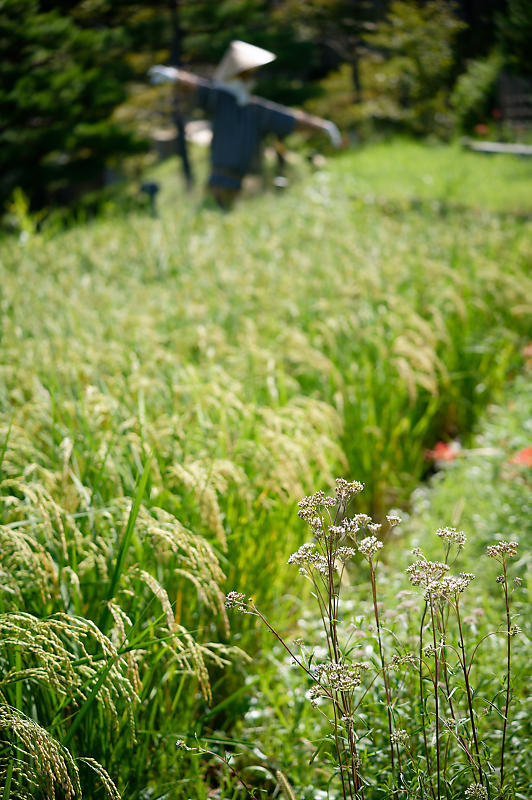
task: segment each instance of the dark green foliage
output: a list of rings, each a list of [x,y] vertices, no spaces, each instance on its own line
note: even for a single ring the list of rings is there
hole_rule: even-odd
[[[438,133],[443,134],[450,132],[451,124],[447,100],[451,76],[455,58],[453,45],[457,35],[464,26],[456,14],[456,7],[453,3],[434,0],[423,4],[412,0],[393,0],[384,19],[379,22],[375,29],[364,38],[373,53],[373,64],[368,62],[368,77],[373,77],[368,104],[367,113],[382,121],[416,134]]]
[[[532,75],[532,54],[530,44],[532,40],[532,4],[527,0],[508,0],[507,13],[499,15],[498,22],[499,36],[510,67],[519,74],[525,74]]]
[[[2,0],[0,6],[0,206],[4,205],[16,187],[23,188],[34,206],[40,206],[53,200],[68,201],[82,188],[96,188],[102,184],[104,167],[115,155],[140,151],[144,146],[134,135],[123,130],[109,118],[113,110],[126,96],[125,83],[130,74],[123,58],[130,42],[123,30],[83,27],[72,13],[68,16],[57,9],[45,10],[37,0]]]
[[[502,66],[503,60],[501,55],[497,50],[484,59],[474,60],[469,63],[464,73],[460,75],[456,83],[451,96],[451,104],[453,108],[458,129],[468,132],[477,124],[485,119],[494,105],[494,101],[497,79]]]

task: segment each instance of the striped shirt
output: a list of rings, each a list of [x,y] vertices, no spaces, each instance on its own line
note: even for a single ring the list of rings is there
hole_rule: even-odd
[[[295,126],[295,117],[286,107],[252,96],[247,104],[239,105],[233,93],[210,82],[202,81],[197,91],[198,104],[209,114],[212,120],[213,137],[211,147],[211,161],[213,174],[218,169],[226,173],[232,173],[239,180],[249,171],[258,154],[261,138],[268,133],[274,133],[280,136],[285,136],[292,132]]]

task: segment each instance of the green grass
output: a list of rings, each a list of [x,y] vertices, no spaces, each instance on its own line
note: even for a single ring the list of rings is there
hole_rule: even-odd
[[[403,525],[386,537],[378,572],[378,591],[388,660],[400,641],[406,649],[414,652],[423,605],[421,591],[410,586],[404,569],[416,559],[411,548],[420,547],[428,558],[438,561],[443,558],[442,541],[433,533],[445,525],[464,531],[467,541],[453,572],[472,571],[477,575],[461,601],[465,634],[470,654],[474,643],[481,642],[471,674],[483,755],[489,764],[491,791],[498,797],[496,771],[500,754],[501,707],[506,644],[504,635],[485,637],[491,631],[504,629],[504,596],[495,578],[502,568],[487,556],[487,547],[501,540],[518,540],[520,549],[510,568],[510,581],[517,575],[524,583],[512,592],[512,622],[524,629],[513,641],[513,673],[507,763],[511,763],[505,797],[526,798],[532,780],[530,758],[530,700],[527,688],[528,652],[532,632],[528,611],[530,604],[530,545],[532,530],[529,501],[531,469],[523,460],[532,439],[530,368],[509,383],[499,403],[489,407],[467,449],[463,447],[453,461],[441,463],[432,478],[414,492],[410,514],[403,513]],[[332,770],[327,744],[313,761],[313,755],[330,728],[304,696],[312,684],[294,665],[278,643],[254,667],[259,684],[251,686],[250,701],[238,728],[238,738],[249,746],[237,748],[245,774],[251,765],[260,765],[273,777],[276,763],[281,763],[301,800],[326,797]],[[372,730],[358,742],[363,772],[369,780],[365,797],[375,800],[390,796],[391,789],[385,789],[391,766],[386,761],[388,742],[382,683],[374,687],[355,720],[359,731]],[[343,603],[339,626],[349,638],[354,659],[376,659],[376,641],[367,565],[360,559],[352,563],[342,587]],[[314,663],[324,658],[320,616],[311,597],[300,598],[304,583],[293,565],[281,568],[293,576],[292,617],[272,612],[270,622],[281,629],[287,643],[299,653],[293,642],[301,637],[307,653],[315,652]],[[390,674],[394,703],[394,725],[409,732],[409,750],[422,755],[419,724],[418,685],[407,668]],[[471,778],[459,752],[449,762],[455,774],[445,794],[461,799]],[[464,710],[465,698],[459,687],[452,693],[456,711]],[[330,797],[341,797],[338,779]],[[403,752],[403,766],[409,762],[409,753]],[[357,699],[370,681],[365,679]],[[251,742],[259,747],[252,754]],[[421,772],[426,767],[420,755]]]
[[[485,155],[464,150],[458,142],[451,146],[439,144],[427,146],[408,141],[398,141],[367,147],[350,157],[351,172],[344,185],[354,192],[366,196],[370,194],[406,201],[438,202],[444,208],[456,206],[484,211],[530,215],[532,211],[531,187],[532,175],[532,164],[529,158],[504,155]]]
[[[216,658],[228,654],[221,590],[233,586],[255,595],[263,608],[291,616],[291,578],[279,569],[304,534],[294,519],[294,500],[343,474],[367,482],[366,507],[378,515],[392,504],[404,503],[426,472],[425,448],[448,436],[467,435],[490,399],[496,397],[530,335],[530,198],[524,192],[529,163],[506,158],[489,159],[450,148],[394,143],[343,154],[318,173],[303,169],[286,193],[252,197],[225,216],[182,194],[173,161],[154,170],[162,185],[158,220],[140,212],[123,215],[113,212],[68,230],[32,233],[31,219],[20,220],[27,233],[1,242],[0,484],[5,583],[1,609],[8,615],[21,606],[40,619],[60,612],[102,623],[117,653],[117,684],[127,679],[134,688],[130,698],[114,690],[101,663],[86,686],[74,683],[61,701],[48,683],[17,682],[19,696],[35,698],[34,718],[76,754],[99,758],[128,798],[173,786],[177,797],[201,796],[203,766],[196,759],[184,777],[174,746],[175,738],[217,730],[229,734],[247,702],[239,691],[247,673],[244,661],[228,672]],[[232,640],[256,654],[267,639],[244,619]],[[89,647],[96,664],[109,644],[104,640]],[[129,712],[135,718],[138,742],[133,759]],[[77,710],[68,704],[69,691],[84,693]],[[15,707],[18,693],[10,687],[3,696]],[[212,700],[203,663],[210,665]],[[67,647],[65,664],[78,656]],[[5,654],[9,667],[17,654]],[[111,618],[104,603],[114,603]]]

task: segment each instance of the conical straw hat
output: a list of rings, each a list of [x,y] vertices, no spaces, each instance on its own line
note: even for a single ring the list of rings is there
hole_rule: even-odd
[[[214,79],[218,81],[227,81],[239,74],[248,70],[260,67],[275,60],[276,56],[272,53],[266,50],[239,40],[233,40],[217,68],[214,74]]]

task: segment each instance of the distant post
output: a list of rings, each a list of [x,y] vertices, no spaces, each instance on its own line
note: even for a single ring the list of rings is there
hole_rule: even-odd
[[[178,156],[180,157],[187,190],[191,191],[194,181],[188,153],[185,130],[185,121],[178,102],[177,92],[174,92],[173,105],[173,118],[177,133],[176,147]],[[179,12],[180,0],[172,0],[171,5],[171,13],[173,37],[172,44],[172,49],[170,55],[170,65],[177,67],[181,66],[182,58],[182,31],[180,23],[180,16]]]

